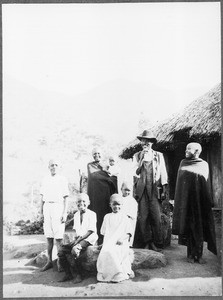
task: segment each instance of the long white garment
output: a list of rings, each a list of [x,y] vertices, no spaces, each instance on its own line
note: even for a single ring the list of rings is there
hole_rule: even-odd
[[[132,226],[129,219],[126,215],[121,212],[116,213],[110,213],[105,215],[101,229],[101,233],[104,237],[103,246],[100,252],[97,262],[97,281],[113,282],[117,282],[130,278],[128,277],[134,273],[131,269],[131,261],[129,245],[128,239],[125,239],[122,245],[117,245],[117,240],[128,233],[132,234]]]
[[[134,240],[134,236],[135,232],[137,218],[138,208],[138,204],[136,200],[130,195],[125,197],[122,196],[123,201],[122,212],[126,214],[126,215],[130,217],[130,221],[132,225],[132,235],[130,241],[130,246],[132,246]]]

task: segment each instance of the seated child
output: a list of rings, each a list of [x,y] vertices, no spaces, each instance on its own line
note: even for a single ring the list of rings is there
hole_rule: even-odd
[[[131,261],[129,245],[129,239],[132,234],[132,226],[129,219],[126,215],[122,213],[122,197],[118,194],[113,194],[110,198],[110,205],[112,209],[112,213],[109,213],[105,215],[101,229],[101,234],[104,236],[102,248],[99,255],[97,262],[97,280],[104,282],[119,282],[134,277],[134,274],[131,268]]]
[[[77,205],[78,211],[74,215],[74,223],[73,228],[76,232],[76,237],[74,241],[68,244],[62,245],[58,253],[58,256],[60,260],[60,264],[62,268],[63,268],[65,272],[65,276],[59,281],[62,282],[67,281],[73,279],[72,272],[71,274],[70,266],[67,259],[66,254],[70,254],[70,253],[74,255],[76,259],[76,264],[77,276],[73,282],[78,283],[82,281],[82,270],[80,260],[81,257],[86,250],[89,245],[95,245],[98,239],[96,227],[96,213],[92,211],[87,208],[89,206],[90,202],[88,195],[84,193],[79,193],[77,200]]]
[[[137,202],[132,195],[129,194],[132,192],[132,184],[128,182],[124,181],[122,184],[121,188],[123,200],[123,205],[122,209],[123,213],[127,214],[127,215],[130,219],[132,226],[132,234],[133,232],[130,242],[130,246],[132,246],[134,238],[135,231],[136,225],[138,208],[138,204]]]

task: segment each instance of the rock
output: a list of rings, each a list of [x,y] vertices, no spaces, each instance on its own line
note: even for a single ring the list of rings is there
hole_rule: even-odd
[[[167,264],[167,260],[164,254],[150,250],[144,249],[136,249],[130,248],[130,252],[132,263],[132,270],[140,269],[165,267]],[[98,256],[100,252],[97,246],[89,246],[87,250],[81,259],[81,263],[84,270],[91,273],[96,273],[96,264]],[[41,267],[46,264],[47,260],[47,251],[45,250],[38,255],[26,265],[35,265]],[[75,267],[75,260],[72,254],[67,254],[67,258],[72,269]],[[54,265],[57,258],[56,253],[53,253]]]
[[[13,256],[13,258],[20,258],[26,255],[28,253],[26,251],[22,250],[17,250]]]
[[[96,271],[96,264],[98,256],[100,252],[100,251],[97,246],[89,246],[84,254],[81,259],[81,263],[84,270],[95,273]],[[71,267],[75,267],[75,260],[72,254],[67,254],[67,258]]]
[[[42,267],[43,266],[46,264],[47,260],[47,250],[46,250],[42,252],[38,255],[34,259],[37,265]]]
[[[33,265],[37,266],[38,267],[43,267],[47,262],[47,250],[44,250],[35,257],[30,260],[26,265],[26,266]],[[52,257],[54,262],[54,266],[57,259],[57,249],[55,245],[53,248],[53,250]]]
[[[25,256],[28,258],[34,258],[40,253],[32,252],[30,253],[29,253]]]
[[[134,259],[132,264],[132,268],[133,270],[140,269],[144,269],[148,268],[151,269],[155,268],[164,267],[167,265],[167,260],[164,254],[160,253],[161,252],[156,252],[152,250],[142,249],[133,249],[134,255]]]
[[[132,262],[132,269],[134,270],[138,269],[153,268],[165,267],[167,264],[167,260],[164,254],[150,250],[144,249],[130,249],[130,253]],[[82,258],[82,263],[83,269],[89,272],[96,273],[96,264],[98,256],[100,252],[97,246],[89,246],[87,250]],[[71,267],[75,267],[75,260],[74,258],[70,253],[67,257]]]

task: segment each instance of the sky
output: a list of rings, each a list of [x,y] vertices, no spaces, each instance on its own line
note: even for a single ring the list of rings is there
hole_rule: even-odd
[[[12,102],[8,98],[8,92],[14,88],[12,82],[16,82],[21,88],[24,99],[31,97],[30,87],[42,92],[45,107],[49,107],[48,119],[51,117],[50,111],[51,107],[49,93],[53,93],[58,112],[67,113],[63,106],[63,99],[74,99],[72,108],[77,110],[77,124],[85,119],[86,130],[115,138],[119,141],[129,142],[131,138],[137,131],[139,117],[142,113],[153,122],[159,121],[177,111],[193,100],[207,92],[221,81],[220,7],[220,2],[198,2],[168,3],[64,4],[2,4],[3,52],[3,103]],[[25,112],[21,110],[19,96],[15,101],[16,109],[21,112],[16,116],[22,120]],[[6,109],[5,113],[10,114],[10,104]]]

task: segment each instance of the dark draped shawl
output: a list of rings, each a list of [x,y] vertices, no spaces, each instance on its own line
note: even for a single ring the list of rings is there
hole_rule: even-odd
[[[97,215],[97,231],[99,235],[100,230],[103,220],[104,216],[111,211],[109,203],[111,195],[117,192],[117,178],[114,176],[109,176],[106,172],[102,170],[102,166],[96,162],[92,162],[87,165],[88,172],[87,189],[87,194],[89,195],[90,201],[89,209],[93,210]]]
[[[176,187],[174,203],[172,234],[179,235],[179,244],[186,245],[186,241],[183,237],[187,237],[188,232],[192,232],[193,235],[196,241],[202,240],[207,242],[207,246],[208,250],[217,255],[216,244],[215,229],[213,215],[212,211],[213,203],[210,184],[208,163],[199,158],[197,159],[183,159],[180,164],[177,177]]]

